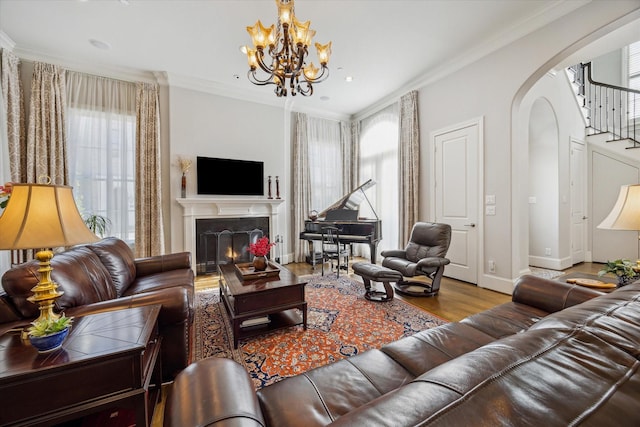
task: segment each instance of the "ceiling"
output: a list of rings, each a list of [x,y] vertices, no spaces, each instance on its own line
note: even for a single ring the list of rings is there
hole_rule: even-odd
[[[277,8],[272,0],[0,0],[0,38],[4,37],[19,57],[56,63],[77,70],[111,76],[150,77],[158,73],[165,73],[171,85],[199,88],[230,96],[294,108],[301,111],[323,111],[338,116],[349,116],[415,87],[428,76],[436,76],[471,62],[587,3],[583,0],[300,0],[296,1],[295,14],[301,20],[311,20],[313,29],[317,31],[314,41],[333,43],[329,80],[314,86],[314,96],[307,97],[276,98],[271,86],[259,87],[248,82],[246,57],[239,50],[240,46],[251,43],[245,28],[260,19],[266,26],[276,22]],[[110,49],[98,49],[89,42],[93,39],[108,44]],[[352,83],[344,81],[347,76],[353,77]],[[318,64],[312,48],[311,59]]]

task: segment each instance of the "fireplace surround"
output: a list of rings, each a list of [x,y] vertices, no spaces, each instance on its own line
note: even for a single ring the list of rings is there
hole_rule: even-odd
[[[196,224],[202,225],[208,222],[202,220],[215,220],[215,227],[208,231],[209,235],[203,239],[234,239],[226,231],[238,235],[236,240],[241,243],[233,250],[237,253],[242,252],[247,238],[256,239],[260,235],[257,229],[273,241],[283,241],[278,223],[280,206],[284,203],[284,199],[271,199],[251,197],[194,197],[177,199],[183,210],[183,234],[184,250],[191,252],[196,261],[192,265],[196,274],[203,274],[215,270],[210,262],[204,262],[205,269],[203,269],[202,255],[198,248],[201,243]],[[226,262],[235,257],[217,253],[217,259]],[[213,247],[213,243],[208,241],[208,257]],[[200,268],[198,268],[198,258],[200,258]],[[232,230],[235,226],[241,229]],[[247,219],[253,219],[250,221],[242,221]],[[243,232],[247,237],[243,237]]]

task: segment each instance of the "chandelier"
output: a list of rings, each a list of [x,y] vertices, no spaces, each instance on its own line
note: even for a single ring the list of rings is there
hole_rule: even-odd
[[[276,86],[274,91],[278,97],[287,96],[289,91],[293,97],[298,93],[307,97],[313,94],[313,83],[320,83],[328,78],[329,70],[327,66],[331,52],[331,42],[325,45],[315,43],[318,59],[321,67],[319,70],[312,62],[307,66],[306,61],[308,50],[316,31],[310,29],[310,21],[299,22],[294,14],[294,0],[275,0],[278,7],[278,23],[265,29],[259,19],[253,27],[246,27],[252,39],[253,48],[246,46],[242,49],[247,55],[249,65],[248,78],[252,83],[262,86],[272,84]],[[264,52],[268,47],[268,57]]]

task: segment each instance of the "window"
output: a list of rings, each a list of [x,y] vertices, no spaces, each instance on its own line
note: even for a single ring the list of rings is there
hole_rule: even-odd
[[[135,84],[76,73],[68,72],[67,80],[68,108],[67,112],[68,134],[68,153],[70,182],[74,189],[74,196],[82,215],[102,215],[110,221],[108,235],[118,237],[133,246],[135,238],[135,138],[136,126],[135,103]]]
[[[372,190],[368,190],[368,197],[382,223],[382,239],[378,246],[378,251],[397,248],[399,237],[399,198],[398,194],[399,182],[398,154],[399,148],[399,107],[397,103],[368,118],[363,120],[361,124],[360,141],[360,183],[372,178],[377,184]],[[361,215],[371,218],[375,218],[368,205],[363,203],[360,210]]]

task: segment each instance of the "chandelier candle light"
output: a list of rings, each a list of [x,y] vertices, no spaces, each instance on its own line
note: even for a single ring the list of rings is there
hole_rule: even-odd
[[[320,83],[328,78],[329,70],[327,66],[331,53],[331,42],[324,45],[316,42],[317,56],[321,67],[319,70],[312,62],[307,66],[306,61],[308,49],[316,32],[310,29],[310,21],[299,22],[294,13],[294,0],[275,0],[278,7],[278,23],[267,28],[258,20],[253,27],[247,27],[247,31],[252,36],[253,48],[244,45],[242,51],[246,53],[249,65],[248,78],[251,82],[257,85],[265,85],[272,84],[276,85],[275,92],[278,97],[287,96],[289,92],[294,96],[299,93],[306,97],[313,94],[313,83]],[[271,58],[271,65],[265,63],[265,51],[266,47]],[[262,80],[257,74],[258,67],[266,74]]]

